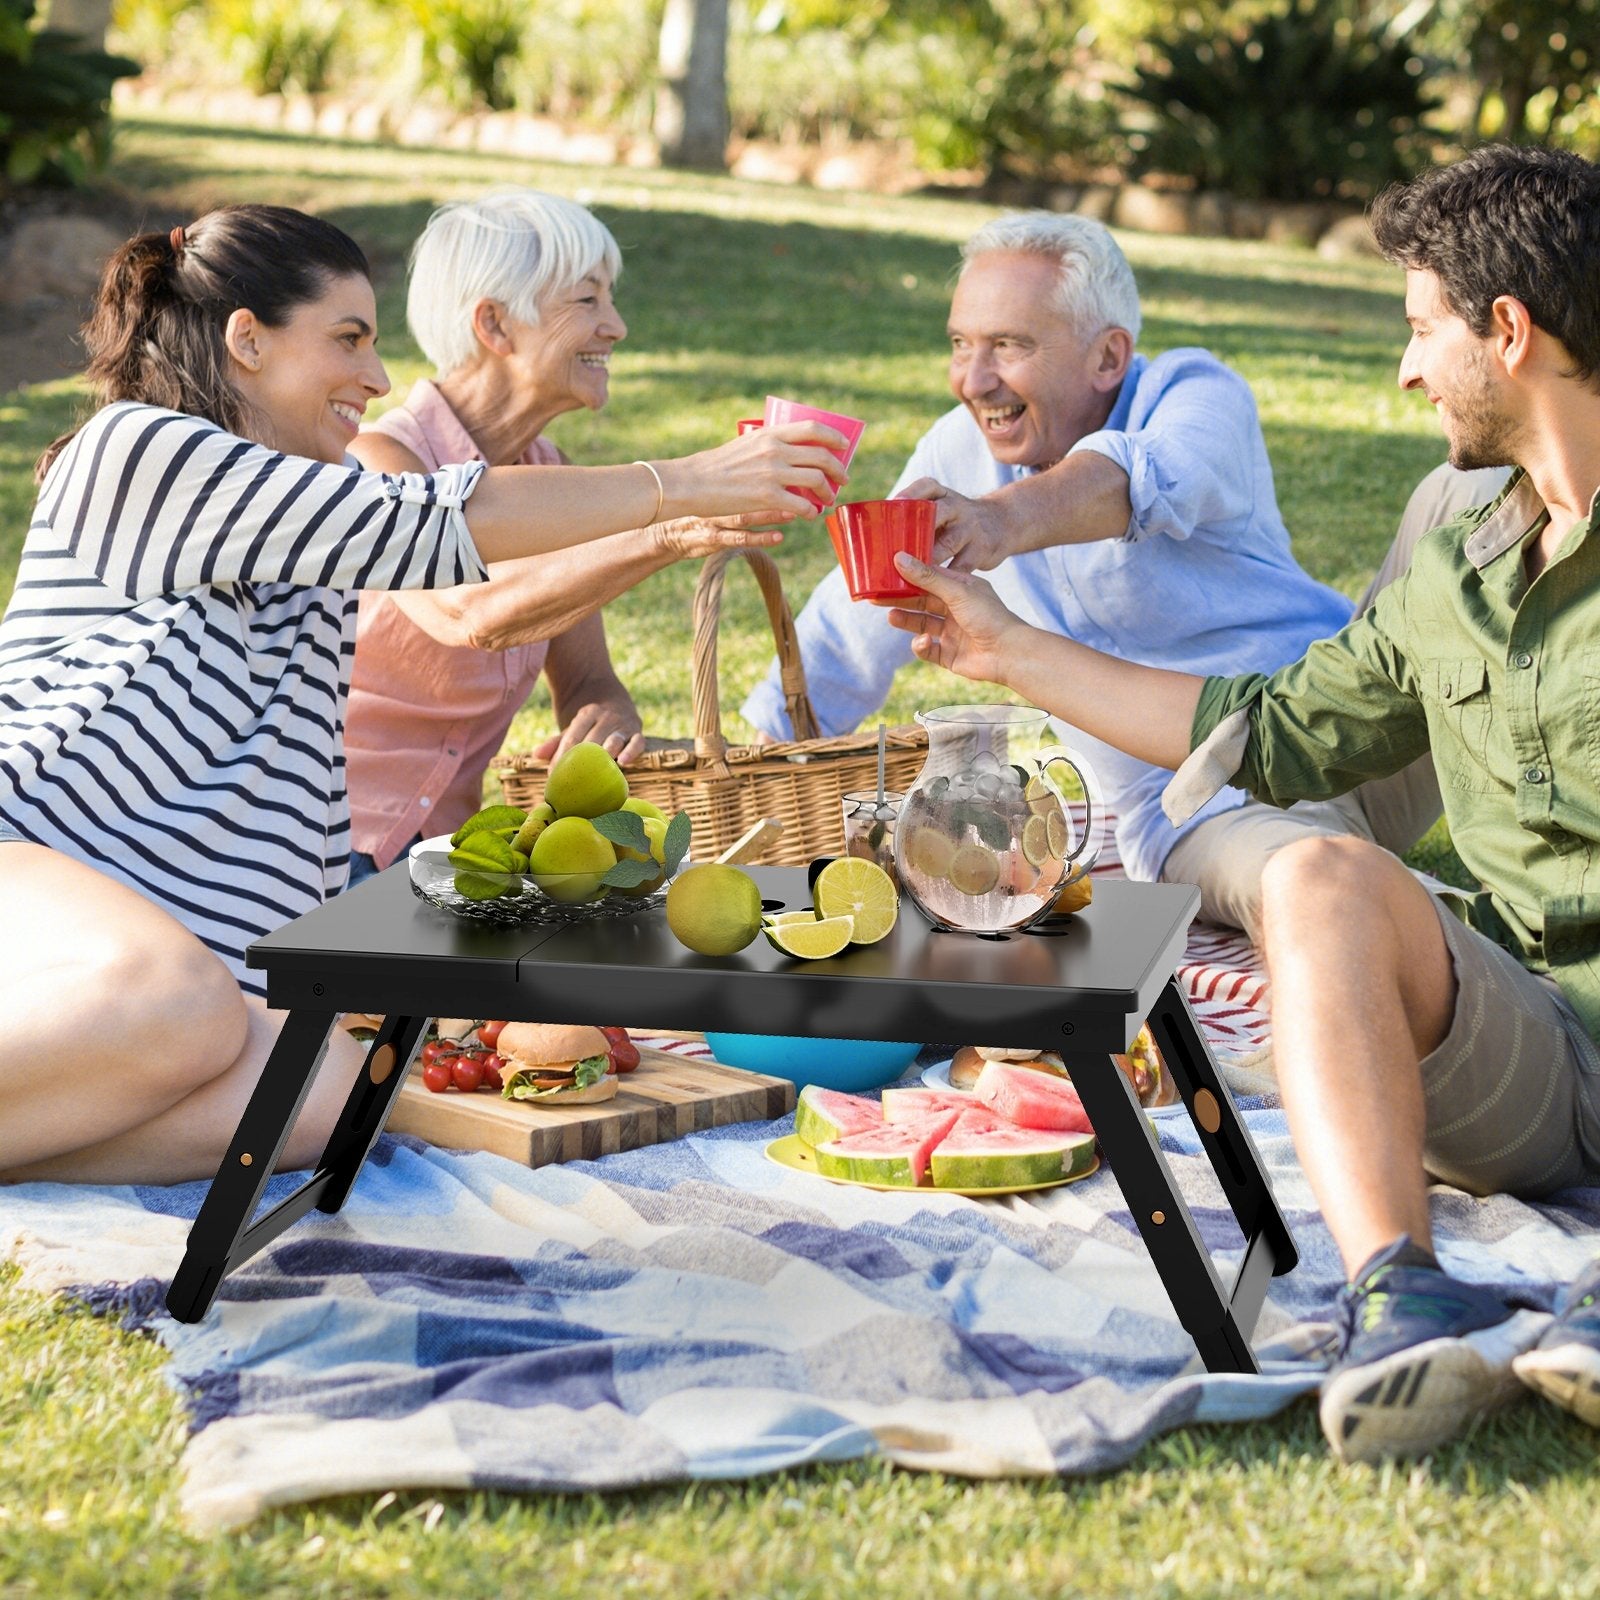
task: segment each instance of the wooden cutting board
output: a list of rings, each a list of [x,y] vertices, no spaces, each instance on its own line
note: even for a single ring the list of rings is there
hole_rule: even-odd
[[[506,1100],[492,1094],[430,1093],[414,1070],[402,1088],[388,1123],[389,1131],[414,1135],[446,1149],[490,1151],[531,1167],[594,1157],[672,1140],[707,1128],[783,1116],[795,1107],[794,1083],[705,1060],[696,1060],[639,1045],[640,1065],[621,1077],[618,1095],[594,1105],[540,1106]]]

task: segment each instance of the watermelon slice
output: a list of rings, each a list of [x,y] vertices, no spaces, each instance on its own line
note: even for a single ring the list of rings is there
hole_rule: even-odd
[[[879,1123],[878,1127],[818,1146],[815,1151],[816,1169],[822,1176],[860,1183],[912,1187],[924,1184],[931,1154],[959,1119],[960,1113],[953,1109],[938,1112],[914,1122],[895,1124]]]
[[[910,1087],[884,1089],[882,1096],[882,1119],[890,1123],[904,1123],[924,1117],[938,1111],[953,1109],[964,1112],[975,1107],[974,1097],[968,1091]]]
[[[931,1168],[934,1186],[964,1190],[1014,1188],[1049,1183],[1082,1175],[1092,1167],[1096,1143],[1092,1134],[1019,1127],[978,1111],[968,1111],[932,1153]]]
[[[806,1144],[817,1146],[857,1133],[883,1126],[883,1115],[878,1102],[809,1084],[801,1091],[796,1108],[796,1133]]]
[[[991,1110],[1023,1128],[1092,1134],[1092,1128],[1075,1087],[1068,1081],[1037,1070],[991,1060],[985,1064],[974,1087],[974,1096]]]

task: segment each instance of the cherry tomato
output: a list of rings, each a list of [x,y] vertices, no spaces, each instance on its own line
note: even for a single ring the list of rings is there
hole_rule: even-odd
[[[430,1039],[421,1048],[421,1061],[425,1067],[442,1058],[456,1053],[456,1047],[453,1042],[440,1039]]]
[[[433,1061],[424,1066],[422,1076],[426,1088],[435,1093],[444,1093],[451,1085],[453,1080],[450,1068],[441,1061]]]
[[[504,1086],[502,1073],[503,1061],[496,1055],[491,1055],[484,1064],[483,1075],[483,1087],[498,1093],[502,1091]]]
[[[606,1037],[613,1071],[619,1074],[633,1070],[639,1065],[640,1055],[625,1028],[603,1027],[599,1031]]]
[[[465,1093],[475,1092],[484,1082],[484,1071],[481,1063],[471,1057],[459,1055],[450,1059],[450,1073],[456,1088]]]
[[[504,1020],[484,1021],[477,1029],[477,1036],[479,1041],[490,1050],[494,1049],[497,1043],[500,1032],[507,1025]]]

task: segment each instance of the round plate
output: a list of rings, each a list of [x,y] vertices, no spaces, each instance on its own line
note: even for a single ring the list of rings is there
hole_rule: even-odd
[[[765,1156],[774,1163],[792,1170],[816,1176],[829,1182],[887,1193],[958,1196],[972,1198],[996,1197],[1055,1188],[1090,1177],[1099,1169],[1099,1157],[1095,1157],[1092,1165],[1082,1173],[1031,1185],[971,1188],[874,1184],[856,1180],[825,1177],[817,1171],[813,1149],[796,1135],[792,1134],[776,1139],[765,1148]]]
[[[950,1081],[950,1061],[933,1063],[921,1072],[921,1081],[926,1087],[960,1093],[971,1092],[956,1088]],[[1186,1110],[1180,1099],[1166,1106],[1144,1108],[1147,1116],[1151,1118],[1165,1117]]]

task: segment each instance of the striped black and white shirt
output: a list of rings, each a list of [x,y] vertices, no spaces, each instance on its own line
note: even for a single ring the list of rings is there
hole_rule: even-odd
[[[263,993],[262,974],[244,969],[245,947],[343,888],[350,854],[343,732],[358,590],[446,586],[487,578],[461,510],[484,467],[479,462],[403,478],[285,456],[183,413],[123,402],[97,412],[54,463],[41,489],[0,633],[0,816],[28,837],[92,865],[166,909],[225,961],[249,993]]]

